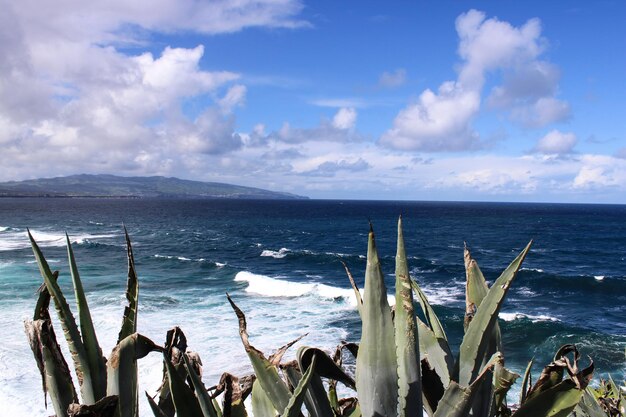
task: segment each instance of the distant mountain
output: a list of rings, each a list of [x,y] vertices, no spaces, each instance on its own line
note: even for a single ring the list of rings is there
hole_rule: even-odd
[[[149,177],[125,177],[110,175],[94,175],[82,174],[62,177],[6,182],[0,184],[0,197],[89,197],[112,198],[194,198],[217,199],[305,199],[308,198],[289,193],[269,191],[262,189],[221,183],[193,181],[170,177],[155,176]]]

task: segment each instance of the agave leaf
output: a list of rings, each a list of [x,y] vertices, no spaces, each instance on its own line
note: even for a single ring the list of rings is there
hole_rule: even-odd
[[[363,303],[363,300],[359,289],[356,284],[352,274],[347,265],[345,262],[341,261],[342,265],[343,265],[348,277],[350,283],[355,295],[357,309],[359,313],[360,316]]]
[[[186,370],[183,363],[182,356],[187,351],[187,340],[185,335],[181,328],[177,326],[169,330],[166,333],[165,349],[170,360],[182,378],[186,378]],[[175,413],[174,405],[171,396],[167,374],[167,369],[164,363],[163,368],[163,376],[161,385],[159,389],[159,393],[158,408],[168,417],[174,417]]]
[[[466,387],[461,386],[456,381],[451,381],[442,398],[438,405],[433,417],[468,417],[473,402],[481,386],[489,381],[488,377],[492,375],[492,371],[497,361],[501,360],[502,356],[500,353],[495,353],[485,367],[481,371],[472,383]]]
[[[555,355],[552,362],[543,369],[540,376],[534,385],[528,390],[526,400],[528,400],[539,394],[540,392],[545,391],[555,386],[562,381],[567,365],[567,364],[564,358],[568,353],[574,353],[576,363],[578,360],[579,354],[574,344],[567,344],[562,346],[561,346]]]
[[[75,389],[72,380],[69,368],[62,354],[56,339],[52,325],[49,320],[37,320],[33,321],[25,321],[25,330],[29,340],[30,345],[41,374],[44,393],[44,398],[47,408],[46,393],[49,393],[56,416],[60,417],[67,416],[67,410],[70,404],[78,401]]]
[[[376,248],[373,230],[370,228],[368,243],[367,265],[365,275],[365,294],[361,311],[362,325],[362,334],[356,364],[356,384],[362,414],[366,417],[380,416],[385,417],[393,417],[397,412],[398,384],[396,352],[394,340],[394,327],[389,306],[387,300],[387,292]]]
[[[320,349],[306,346],[303,346],[298,349],[297,354],[298,363],[301,369],[308,369],[311,365],[314,355],[317,359],[317,363],[315,373],[319,376],[341,382],[348,387],[355,389],[355,381],[332,359],[325,352]]]
[[[223,417],[244,417],[248,415],[243,402],[244,397],[237,377],[229,373],[226,372],[221,375],[220,381],[217,387],[216,394],[223,392],[224,393],[223,400]]]
[[[319,361],[309,383],[305,397],[304,402],[310,417],[335,417],[328,396],[318,372],[320,366]],[[282,368],[288,379],[291,386],[297,386],[302,377],[296,361],[283,365]]]
[[[271,401],[265,393],[258,380],[255,380],[252,391],[252,397],[251,401],[253,413],[255,417],[276,417],[277,413]]]
[[[119,398],[116,416],[121,417],[137,417],[138,411],[137,360],[144,357],[153,351],[163,351],[162,347],[158,346],[148,338],[137,333],[128,336],[115,346],[111,354],[107,363],[107,395],[117,395]]]
[[[527,399],[513,415],[513,417],[534,417],[538,416],[555,417],[566,417],[571,413],[580,401],[584,391],[578,389],[572,380],[568,379],[561,382],[547,390],[539,393],[535,396]]]
[[[464,328],[466,330],[478,307],[488,292],[488,285],[476,261],[471,257],[471,253],[466,243],[464,246],[464,261],[466,273],[466,309],[464,323]]]
[[[203,413],[197,398],[191,388],[185,383],[185,379],[181,376],[168,357],[166,353],[164,353],[164,360],[166,368],[171,396],[178,417],[202,417]]]
[[[286,408],[281,415],[283,417],[297,417],[301,414],[301,410],[305,397],[309,383],[314,373],[316,365],[316,355],[314,355],[310,365],[295,388]]]
[[[529,362],[526,368],[523,378],[522,386],[520,396],[520,404],[524,403],[527,397],[529,388],[532,384],[532,376],[531,371],[534,360],[533,357]]]
[[[106,395],[106,359],[103,357],[101,348],[98,342],[89,308],[80,277],[70,240],[66,232],[66,242],[71,275],[74,287],[83,342],[89,363],[89,367],[92,377],[94,394],[98,400]]]
[[[448,386],[453,365],[452,353],[446,349],[448,346],[445,340],[437,338],[431,329],[419,320],[417,322],[418,326],[420,357],[422,361],[426,359],[430,367],[438,376],[444,388]],[[421,389],[427,389],[427,386]]]
[[[298,337],[292,341],[281,347],[275,352],[269,356],[268,361],[275,366],[279,366],[280,362],[281,362],[282,358],[289,348],[309,334],[307,333]]]
[[[396,263],[396,306],[394,323],[395,327],[395,340],[398,365],[398,403],[397,416],[402,417],[423,416],[420,365],[420,356],[418,338],[418,331],[415,316],[413,296],[406,255],[402,229],[402,221],[401,216],[398,221],[398,229]]]
[[[525,401],[513,415],[515,417],[532,417],[536,416],[565,417],[569,415],[579,403],[593,375],[594,365],[592,361],[588,367],[579,371],[577,365],[579,354],[574,345],[564,345],[558,351],[553,362],[546,366],[537,382],[527,397]],[[569,352],[574,354],[574,361],[573,366],[566,356]],[[566,370],[570,378],[560,380]],[[556,368],[561,368],[560,373]]]
[[[221,408],[216,398],[212,398],[212,402],[218,416],[219,417],[223,417],[223,413]]]
[[[460,384],[466,386],[470,384],[478,374],[486,352],[489,348],[498,314],[510,286],[531,246],[532,240],[494,283],[481,303],[473,319],[469,324],[460,347],[458,366],[459,370],[459,376],[458,380]]]
[[[486,281],[477,263],[472,257],[467,244],[464,244],[464,261],[466,273],[466,309],[464,321],[464,329],[466,330],[469,325],[482,301],[487,294],[489,289]],[[494,397],[494,386],[490,384],[483,384],[472,406],[472,415],[487,415],[491,410]],[[496,320],[493,326],[492,335],[481,362],[481,367],[485,365],[493,354],[502,350],[501,344],[501,335],[499,325]]]
[[[504,367],[504,360],[502,359],[495,364],[493,375],[493,404],[491,408],[498,414],[495,415],[507,415],[502,412],[502,408],[509,410],[506,406],[506,395],[511,387],[520,376],[519,374],[512,372]]]
[[[250,360],[257,377],[259,383],[277,410],[284,410],[288,405],[291,395],[285,382],[281,379],[275,366],[271,364],[269,360],[264,357],[263,353],[250,344],[247,331],[247,325],[245,315],[236,305],[227,293],[228,301],[238,317],[239,325],[239,331],[242,342]]]
[[[576,416],[585,417],[607,417],[607,415],[598,401],[595,397],[590,390],[588,386],[587,389],[584,391],[581,399],[575,408],[574,412]]]
[[[51,271],[43,254],[34,239],[29,230],[28,234],[35,257],[46,287],[53,299],[57,313],[59,317],[65,338],[67,342],[74,363],[75,369],[79,383],[82,401],[86,404],[93,404],[98,400],[94,387],[94,383],[89,366],[89,360],[76,321],[62,292],[56,281],[56,277]]]
[[[419,284],[415,280],[411,278],[411,284],[413,289],[417,296],[417,300],[420,304],[420,306],[424,314],[426,320],[425,324],[428,326],[438,339],[444,340],[448,351],[450,351],[448,344],[446,335],[442,325],[424,293],[419,286]]]
[[[147,393],[149,392],[145,392],[148,401],[152,411],[155,417],[167,417],[167,416],[159,407],[152,397]]]
[[[217,414],[214,408],[212,403],[211,398],[202,382],[200,377],[193,368],[189,361],[187,355],[183,353],[182,357],[184,362],[187,373],[191,381],[204,417],[217,417]]]
[[[118,343],[129,335],[135,333],[137,329],[138,299],[138,280],[136,272],[133,252],[131,242],[126,228],[124,225],[124,230],[127,249],[128,269],[128,274],[126,296],[128,304],[125,308],[121,327],[118,338]]]
[[[106,396],[101,399],[92,405],[83,405],[75,403],[70,405],[68,409],[68,413],[69,417],[113,417],[116,411],[118,398],[117,396]]]

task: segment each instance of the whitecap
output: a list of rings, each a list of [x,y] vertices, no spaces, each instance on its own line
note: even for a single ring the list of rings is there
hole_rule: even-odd
[[[526,319],[530,320],[534,323],[544,321],[556,322],[560,321],[559,319],[548,315],[538,314],[540,315],[532,315],[519,312],[499,312],[499,318],[503,320],[508,322],[522,319]]]
[[[9,251],[30,248],[30,243],[26,231],[17,229],[8,228],[7,230],[12,230],[8,233],[3,233],[0,237],[0,251]],[[66,243],[65,233],[61,232],[54,232],[34,230],[30,229],[31,234],[40,247],[63,247]],[[82,235],[70,236],[70,242],[77,244],[81,244],[92,240],[109,238],[117,236],[114,234],[80,234]]]
[[[278,259],[284,258],[290,251],[290,249],[286,248],[282,248],[278,251],[267,250],[263,250],[260,256],[265,257],[272,257]]]
[[[606,276],[600,275],[596,276],[594,276],[594,279],[598,281],[603,281],[605,277]]]
[[[240,282],[247,282],[248,286],[246,292],[269,297],[292,297],[313,296],[329,300],[335,300],[340,299],[352,306],[356,306],[356,297],[353,290],[348,288],[341,288],[319,283],[312,283],[292,282],[263,275],[256,274],[246,271],[241,271],[236,275],[234,280]],[[388,294],[388,301],[390,305],[395,305],[395,295]],[[361,294],[364,295],[364,290],[360,289]]]
[[[519,269],[521,270],[530,271],[541,273],[545,272],[544,271],[544,270],[540,268],[529,268],[523,267]]]

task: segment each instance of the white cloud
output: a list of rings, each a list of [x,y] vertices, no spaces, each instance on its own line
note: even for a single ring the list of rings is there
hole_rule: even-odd
[[[234,132],[235,120],[232,111],[245,102],[246,86],[234,83],[241,75],[227,71],[206,71],[201,68],[205,47],[185,48],[164,47],[159,55],[141,51],[150,32],[196,31],[209,34],[233,32],[249,27],[295,28],[309,25],[296,17],[303,7],[299,1],[283,0],[274,1],[206,2],[163,0],[126,2],[118,0],[91,3],[69,0],[60,5],[28,0],[18,2],[0,1],[0,39],[0,131],[2,179],[39,176],[80,172],[104,172],[152,174],[184,173],[200,164],[201,160],[238,149],[242,144],[242,137]],[[200,114],[192,120],[183,110],[185,102],[195,97],[193,113]],[[120,46],[132,46],[133,54],[121,52]],[[46,163],[55,160],[53,168]]]
[[[570,107],[567,102],[551,97],[542,97],[529,104],[516,106],[511,109],[511,120],[519,123],[525,127],[537,128],[542,127],[555,122],[566,120],[570,115]]]
[[[387,88],[393,88],[398,87],[406,83],[406,69],[401,68],[391,72],[384,71],[381,75],[379,79],[379,86]]]
[[[244,104],[247,91],[247,89],[244,85],[236,84],[230,88],[226,94],[223,98],[219,100],[219,104],[223,111],[227,113],[232,112],[235,107],[241,106]]]
[[[597,155],[585,155],[581,160],[582,165],[579,170],[573,181],[573,188],[581,190],[600,190],[623,191],[626,183],[626,160],[609,156]]]
[[[546,154],[564,154],[571,153],[577,142],[576,134],[572,133],[566,133],[556,130],[552,130],[538,141],[534,149],[535,152]]]
[[[493,89],[489,101],[492,106],[512,110],[511,119],[528,126],[542,126],[563,119],[569,115],[569,104],[553,97],[558,79],[558,70],[550,64],[537,59],[545,48],[545,42],[541,37],[541,26],[538,19],[532,19],[518,28],[495,18],[487,19],[484,13],[471,9],[457,18],[456,27],[459,38],[458,53],[462,60],[457,80],[443,82],[436,93],[428,89],[423,92],[416,103],[410,104],[398,114],[393,123],[393,127],[383,134],[380,144],[396,149],[422,151],[459,151],[476,149],[483,146],[472,126],[473,121],[480,111],[481,96],[488,73],[499,71],[504,74],[504,84]]]
[[[420,96],[417,102],[402,110],[395,119],[393,128],[387,131],[381,138],[380,143],[396,149],[409,150],[436,151],[454,151],[472,149],[480,146],[477,133],[472,130],[471,121],[478,111],[480,104],[479,94],[475,91],[465,90],[456,83],[452,82],[446,82],[440,86],[438,93],[426,89]]]
[[[352,129],[355,127],[357,116],[357,111],[353,108],[347,108],[343,107],[345,108],[340,108],[333,118],[332,122],[332,126],[337,129],[344,130],[348,129]]]
[[[460,15],[456,21],[456,27],[459,38],[459,45],[458,52],[464,62],[459,74],[459,82],[466,88],[481,89],[484,82],[485,72],[495,70],[509,68],[521,62],[535,59],[543,51],[543,41],[540,37],[541,27],[538,19],[531,19],[519,28],[513,27],[510,23],[501,21],[496,18],[486,19],[485,13],[471,9],[469,12]]]

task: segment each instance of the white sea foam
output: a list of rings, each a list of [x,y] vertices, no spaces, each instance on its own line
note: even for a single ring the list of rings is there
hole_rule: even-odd
[[[465,297],[465,283],[453,282],[447,285],[420,285],[430,304],[439,305],[448,305],[463,301]]]
[[[241,271],[236,275],[234,280],[240,282],[247,282],[248,286],[246,292],[268,297],[294,297],[313,296],[328,300],[341,300],[352,306],[356,306],[356,297],[353,290],[348,288],[341,288],[319,283],[312,283],[292,282],[263,275],[256,274],[246,271]],[[395,304],[395,296],[388,294],[388,301],[390,305]],[[362,296],[365,290],[360,289]]]
[[[542,273],[545,271],[543,269],[537,268],[529,268],[523,267],[519,269],[522,270],[531,271],[535,272]]]
[[[30,244],[26,231],[17,229],[5,228],[2,234],[0,234],[0,251],[8,251],[29,248]],[[65,234],[62,232],[51,232],[47,231],[31,230],[31,234],[39,246],[44,247],[60,247],[66,245]],[[113,234],[83,234],[79,235],[70,236],[71,243],[81,244],[100,239],[112,238],[118,235]]]
[[[522,319],[526,319],[530,320],[534,323],[542,321],[547,321],[556,322],[560,321],[559,319],[551,316],[542,314],[538,315],[534,315],[517,312],[499,312],[499,318],[503,320],[508,322]]]
[[[260,256],[267,257],[272,257],[278,259],[284,258],[290,251],[291,253],[290,249],[286,248],[282,248],[278,251],[268,250],[263,250]]]
[[[603,281],[605,277],[606,276],[600,275],[596,276],[594,276],[594,279],[598,281]]]

